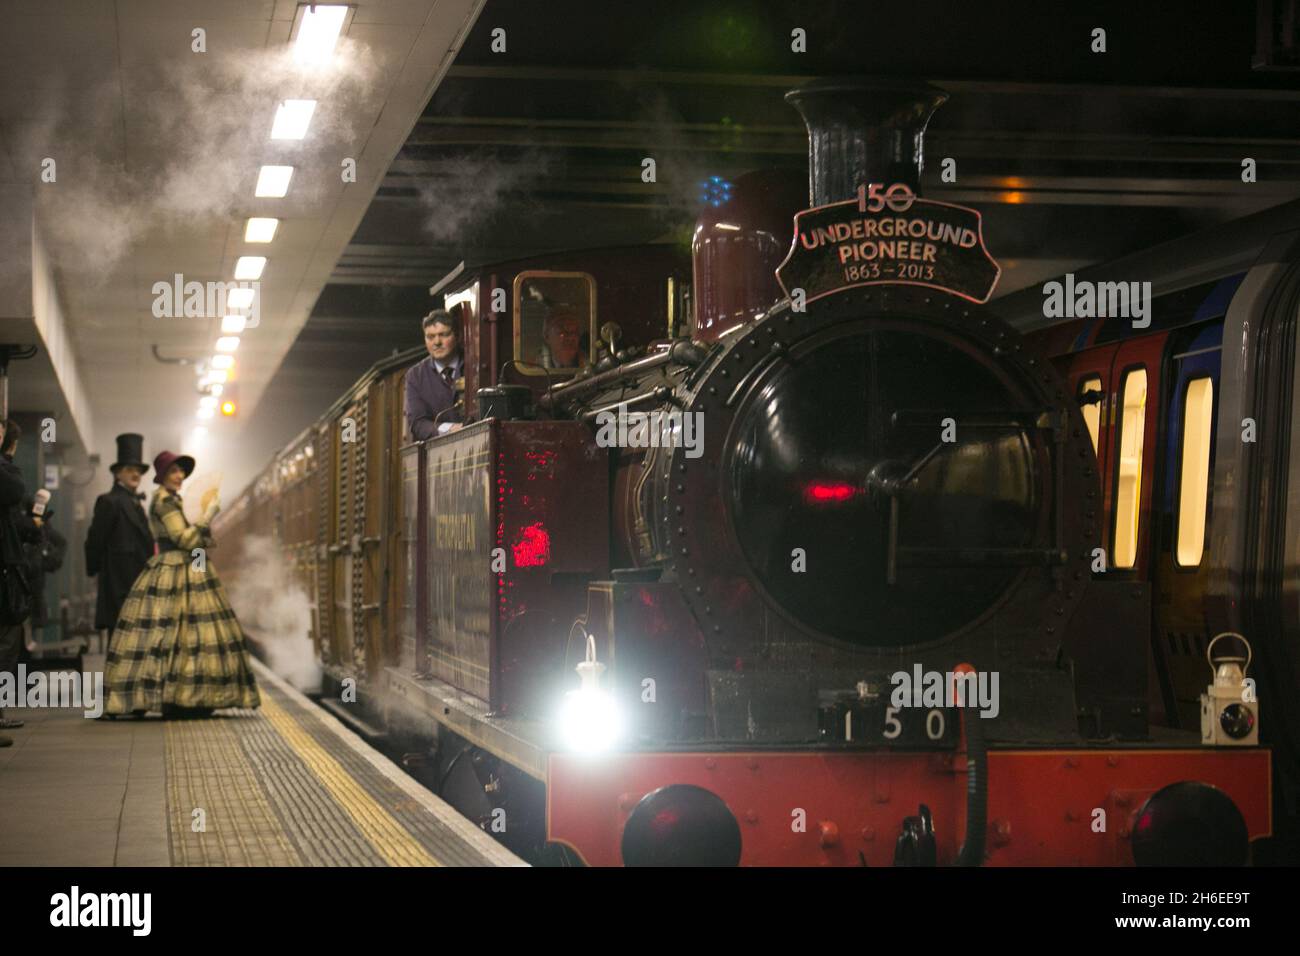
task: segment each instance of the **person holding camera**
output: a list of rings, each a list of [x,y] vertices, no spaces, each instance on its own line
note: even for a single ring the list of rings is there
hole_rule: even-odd
[[[13,674],[16,682],[16,668],[23,641],[24,623],[31,613],[33,594],[28,576],[23,541],[38,533],[21,506],[26,490],[20,470],[12,460],[22,431],[12,419],[4,419],[0,424],[0,673]],[[5,717],[0,709],[0,730],[21,728],[24,721]],[[13,739],[0,733],[0,747],[11,746]]]
[[[39,537],[24,543],[24,550],[27,561],[28,579],[33,591],[33,608],[29,622],[32,629],[44,627],[50,621],[44,593],[46,574],[59,570],[62,566],[68,543],[66,539],[52,524],[54,510],[49,504],[52,495],[46,488],[24,498],[24,510],[39,533]]]

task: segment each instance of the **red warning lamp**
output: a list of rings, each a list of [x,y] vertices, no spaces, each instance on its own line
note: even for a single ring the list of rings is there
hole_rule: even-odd
[[[551,537],[541,521],[522,529],[520,539],[512,547],[516,567],[536,567],[546,565],[551,558]]]
[[[841,503],[849,501],[857,496],[861,491],[860,487],[841,481],[815,480],[804,485],[803,494],[807,503],[816,505]]]

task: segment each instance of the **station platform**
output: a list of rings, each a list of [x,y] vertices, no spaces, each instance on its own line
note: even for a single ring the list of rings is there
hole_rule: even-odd
[[[7,715],[25,720],[26,727],[8,732],[15,745],[0,750],[0,866],[521,866],[523,862],[412,779],[336,719],[255,661],[262,702],[260,709],[223,711],[208,719],[88,719],[79,709],[13,708]]]

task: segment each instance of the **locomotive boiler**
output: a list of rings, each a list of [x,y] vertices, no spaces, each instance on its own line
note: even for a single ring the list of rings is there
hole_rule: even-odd
[[[689,302],[679,262],[638,250],[609,250],[458,270],[433,289],[462,323],[467,427],[417,444],[399,427],[401,379],[414,354],[379,366],[301,439],[320,508],[314,548],[295,543],[318,608],[315,643],[332,682],[356,678],[368,719],[433,742],[420,758],[439,793],[486,826],[503,807],[507,842],[546,845],[592,865],[673,863],[821,865],[1234,863],[1271,830],[1268,750],[1198,747],[1195,737],[1153,738],[1146,706],[1150,599],[1144,582],[1093,573],[1104,550],[1097,456],[1075,395],[1055,369],[985,305],[998,275],[973,210],[919,199],[924,129],[946,94],[921,83],[829,80],[789,93],[809,131],[809,206],[793,219],[779,176],[744,177],[704,214],[696,230]],[[584,317],[585,366],[557,373],[539,366],[537,328],[575,313]],[[236,523],[279,493],[267,485],[260,499],[231,508]],[[363,425],[354,443],[339,438],[343,420]]]

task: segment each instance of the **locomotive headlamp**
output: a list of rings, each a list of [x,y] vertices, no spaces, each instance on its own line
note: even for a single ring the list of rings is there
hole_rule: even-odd
[[[1248,746],[1258,744],[1258,702],[1255,696],[1253,682],[1245,676],[1251,660],[1251,647],[1244,637],[1233,632],[1225,632],[1216,636],[1208,645],[1206,655],[1214,676],[1213,682],[1201,696],[1202,744],[1221,746]],[[1213,648],[1218,641],[1230,637],[1236,639],[1245,649],[1245,656],[1213,656]]]
[[[621,734],[621,718],[613,698],[600,687],[599,679],[606,666],[597,661],[594,635],[587,634],[586,658],[575,667],[581,681],[580,689],[567,693],[559,715],[559,727],[563,743],[572,750],[593,753],[609,749]]]

